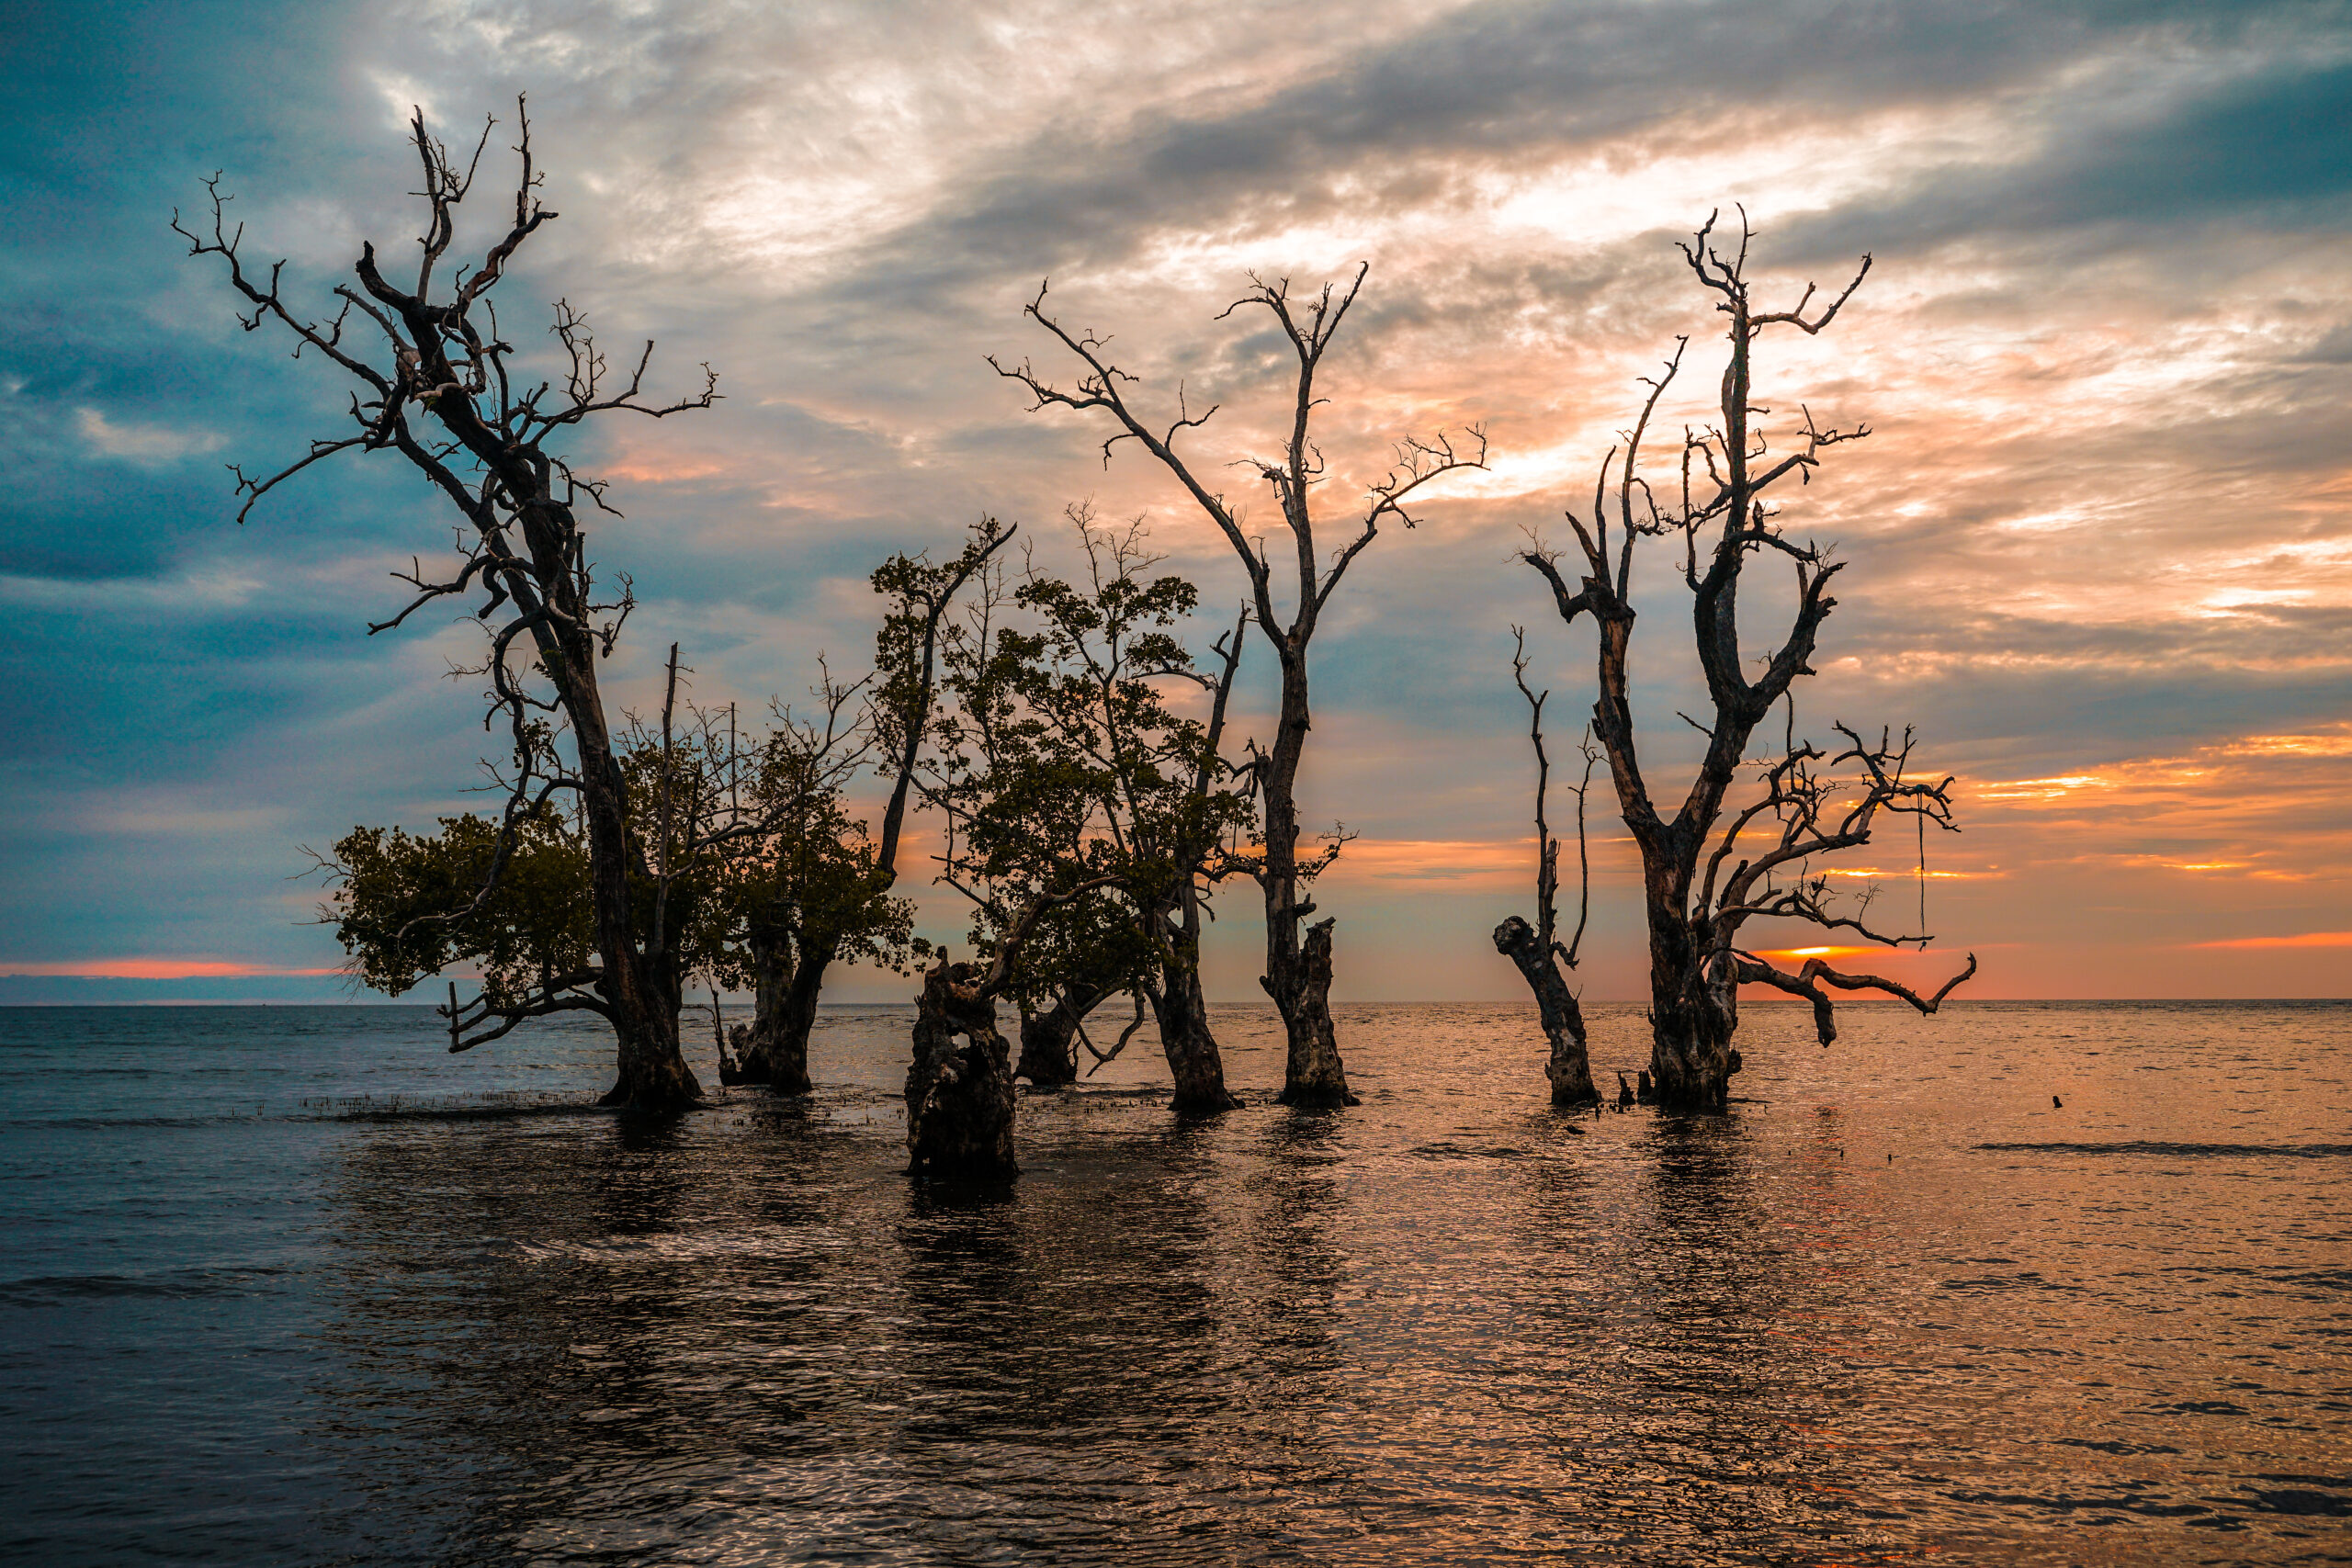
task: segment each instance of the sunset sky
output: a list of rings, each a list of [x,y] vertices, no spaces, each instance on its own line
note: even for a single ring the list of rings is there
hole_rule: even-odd
[[[1511,624],[1525,625],[1561,750],[1591,702],[1590,622],[1566,631],[1514,551],[1527,528],[1554,538],[1677,333],[1694,337],[1674,424],[1700,413],[1722,364],[1712,313],[1672,246],[1713,209],[1746,204],[1773,299],[1874,266],[1829,333],[1765,342],[1759,400],[1875,434],[1833,453],[1782,520],[1848,561],[1797,728],[1917,726],[1922,766],[1955,775],[1961,833],[1926,843],[1930,952],[1871,965],[1918,980],[1980,955],[1976,998],[2352,995],[2352,14],[2344,5],[1910,4],[1195,4],[175,3],[6,6],[1,166],[12,233],[0,252],[1,1000],[342,996],[300,845],[466,807],[485,745],[473,683],[442,678],[477,636],[445,618],[371,638],[411,555],[447,548],[448,518],[395,457],[342,460],[274,494],[241,529],[224,463],[267,468],[332,426],[345,387],[232,317],[221,277],[166,227],[221,169],[252,258],[287,257],[288,295],[323,301],[367,239],[401,251],[417,232],[401,123],[416,104],[454,140],[500,117],[476,207],[494,220],[517,92],[527,91],[554,222],[497,295],[510,340],[534,344],[560,293],[617,344],[657,338],[656,381],[685,390],[708,359],[725,400],[688,419],[605,424],[576,449],[628,516],[594,531],[605,567],[634,573],[640,607],[611,667],[621,700],[641,704],[673,638],[706,704],[801,694],[819,652],[862,668],[876,604],[864,576],[891,550],[945,547],[982,513],[1020,520],[1048,566],[1067,558],[1066,503],[1151,517],[1155,540],[1226,619],[1243,584],[1227,547],[1131,443],[1103,467],[1098,425],[1028,406],[985,355],[1068,368],[1021,310],[1045,277],[1064,320],[1110,333],[1149,407],[1223,405],[1191,448],[1209,469],[1268,447],[1283,367],[1261,319],[1215,320],[1255,270],[1306,285],[1372,268],[1326,373],[1329,525],[1340,529],[1396,437],[1484,423],[1493,466],[1433,488],[1418,531],[1386,533],[1355,566],[1319,637],[1306,816],[1360,832],[1318,898],[1336,916],[1342,1000],[1523,997],[1487,931],[1532,904],[1532,765],[1509,666]],[[1640,705],[1653,780],[1677,799],[1696,746],[1687,603],[1661,549],[1641,570]],[[1597,789],[1588,996],[1633,998],[1643,986],[1633,860]],[[1843,862],[1906,930],[1917,922],[1918,846],[1905,830]],[[1212,997],[1254,999],[1260,922],[1246,888],[1222,901]],[[1776,633],[1780,570],[1747,616],[1752,653]],[[1271,705],[1272,660],[1256,646],[1242,677],[1254,715]],[[904,996],[906,980],[845,975],[842,1000]],[[957,911],[927,897],[925,931],[961,940]]]

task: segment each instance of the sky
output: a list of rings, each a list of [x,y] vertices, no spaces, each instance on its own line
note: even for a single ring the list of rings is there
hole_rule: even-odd
[[[1283,411],[1282,346],[1261,319],[1218,317],[1257,272],[1306,288],[1371,268],[1324,373],[1328,529],[1341,529],[1397,437],[1484,425],[1492,466],[1431,487],[1417,529],[1387,531],[1355,565],[1318,634],[1305,816],[1358,833],[1317,896],[1337,927],[1340,1000],[1501,999],[1524,994],[1487,932],[1532,905],[1532,772],[1509,628],[1524,626],[1559,753],[1591,704],[1590,622],[1565,629],[1517,551],[1530,530],[1553,542],[1677,334],[1693,338],[1667,419],[1700,418],[1722,361],[1713,314],[1673,247],[1714,209],[1748,213],[1765,299],[1871,271],[1830,332],[1759,349],[1759,401],[1874,433],[1833,453],[1781,521],[1846,561],[1796,727],[1916,725],[1921,768],[1953,776],[1960,835],[1891,833],[1839,863],[1933,944],[1869,966],[1929,981],[1977,953],[1976,998],[2345,997],[2352,990],[2352,17],[2344,4],[1605,3],[793,4],[390,0],[174,4],[0,5],[0,184],[11,228],[0,271],[0,1001],[345,997],[302,846],[480,806],[480,702],[447,669],[474,645],[455,622],[367,635],[401,600],[390,572],[447,546],[449,519],[392,455],[322,464],[237,524],[227,465],[284,462],[341,413],[334,375],[236,321],[220,276],[168,229],[220,170],[253,257],[286,257],[288,294],[322,301],[366,242],[413,243],[412,105],[455,139],[496,115],[484,187],[507,180],[515,95],[527,93],[553,222],[500,288],[501,319],[530,338],[561,296],[617,344],[657,339],[656,386],[691,391],[707,359],[725,397],[710,412],[588,431],[573,450],[624,513],[594,536],[640,601],[606,679],[621,703],[646,705],[673,638],[705,704],[802,696],[819,655],[862,668],[876,608],[865,575],[893,550],[945,549],[982,513],[1019,520],[1046,567],[1067,563],[1066,505],[1136,516],[1221,619],[1244,586],[1222,540],[1132,443],[1103,463],[1099,425],[1029,406],[987,355],[1069,368],[1021,309],[1045,279],[1065,321],[1107,332],[1150,407],[1220,405],[1190,449],[1239,496]],[[1659,794],[1696,759],[1689,617],[1663,551],[1637,565],[1636,702]],[[1635,863],[1596,789],[1587,997],[1631,999],[1644,988]],[[1261,921],[1244,888],[1223,899],[1209,961],[1214,998],[1253,998]],[[1256,648],[1241,679],[1252,723],[1272,705],[1272,660]],[[1744,618],[1752,652],[1781,615],[1766,569]],[[904,978],[846,973],[840,999],[899,998]],[[959,911],[927,890],[922,930],[960,941]]]

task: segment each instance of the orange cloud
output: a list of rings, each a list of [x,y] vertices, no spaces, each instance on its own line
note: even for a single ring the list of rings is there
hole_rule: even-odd
[[[2315,931],[2286,936],[2256,937],[2220,940],[2190,944],[2196,948],[2211,949],[2305,948],[2352,947],[2352,931]]]
[[[1867,946],[1815,945],[1790,949],[1755,949],[1757,956],[1780,963],[1799,964],[1809,958],[1837,959],[1859,954],[1884,953],[1891,950]]]
[[[1384,840],[1360,839],[1348,843],[1326,877],[1333,882],[1364,879],[1402,880],[1420,883],[1516,878],[1532,882],[1535,858],[1532,839],[1513,841]]]
[[[239,961],[201,959],[138,958],[104,958],[47,963],[0,963],[0,976],[29,976],[104,978],[181,979],[203,977],[243,977],[328,976],[342,973],[336,968],[283,968],[261,966]]]

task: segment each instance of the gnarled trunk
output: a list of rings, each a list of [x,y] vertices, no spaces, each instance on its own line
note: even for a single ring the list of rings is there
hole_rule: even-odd
[[[674,1110],[700,1101],[703,1093],[681,1050],[679,1018],[683,997],[673,961],[640,953],[632,926],[632,896],[628,873],[626,784],[605,729],[588,637],[559,640],[550,634],[540,644],[541,659],[561,698],[578,748],[582,808],[587,829],[594,916],[602,976],[598,987],[616,1037],[616,1082],[599,1103],[647,1110]]]
[[[1008,1043],[996,1028],[994,999],[983,989],[983,973],[977,965],[942,962],[925,974],[913,1034],[913,1057],[905,1086],[911,1175],[950,1178],[1004,1178],[1018,1174],[1013,1149],[1015,1099]]]
[[[1173,1109],[1184,1114],[1211,1114],[1239,1107],[1242,1102],[1228,1090],[1225,1079],[1221,1052],[1206,1020],[1206,1005],[1196,962],[1186,963],[1181,949],[1179,962],[1164,966],[1162,986],[1146,988],[1173,1084]]]
[[[784,992],[793,975],[791,946],[786,933],[755,925],[748,934],[753,980],[754,1010],[752,1025],[737,1032],[738,1069],[731,1075],[723,1076],[723,1082],[767,1087],[775,1081],[775,1034]]]
[[[752,940],[756,976],[755,1016],[743,1053],[741,1082],[764,1086],[780,1094],[797,1095],[811,1093],[813,1086],[808,1071],[808,1048],[826,970],[833,954],[831,945],[821,942],[804,946],[797,963],[791,957],[787,939],[779,934],[754,933]]]
[[[1277,738],[1261,774],[1267,840],[1263,884],[1267,911],[1268,968],[1261,982],[1283,1016],[1287,1040],[1285,1083],[1278,1102],[1294,1107],[1324,1108],[1353,1104],[1329,1010],[1334,919],[1329,917],[1300,932],[1301,922],[1315,906],[1300,897],[1296,850],[1300,831],[1294,786],[1310,722],[1305,647],[1295,636],[1283,645],[1283,694]]]
[[[1521,917],[1511,916],[1495,929],[1492,939],[1498,952],[1511,959],[1538,999],[1540,1021],[1551,1047],[1545,1069],[1555,1106],[1579,1106],[1596,1103],[1600,1098],[1590,1075],[1585,1026],[1578,1001],[1535,929]]]
[[[1078,1070],[1076,1037],[1082,1018],[1078,998],[1065,991],[1046,1012],[1023,1015],[1020,1029],[1021,1052],[1012,1075],[1043,1088],[1064,1088],[1077,1081]]]
[[[600,1100],[599,1104],[641,1110],[674,1110],[697,1102],[703,1096],[696,1077],[684,1062],[678,1043],[674,1011],[665,1019],[656,1012],[643,1012],[626,1020],[616,1011],[612,1021],[616,1037],[618,1075],[615,1086]]]
[[[1285,1086],[1278,1102],[1300,1108],[1327,1108],[1358,1103],[1358,1098],[1350,1090],[1337,1045],[1329,1007],[1329,991],[1332,977],[1332,918],[1311,925],[1293,960],[1263,982],[1283,1019],[1287,1039]]]
[[[1221,1051],[1209,1026],[1199,965],[1199,947],[1204,916],[1197,890],[1188,874],[1178,886],[1175,907],[1182,911],[1181,921],[1170,931],[1164,916],[1151,919],[1160,929],[1159,985],[1142,987],[1154,1015],[1173,1086],[1172,1109],[1182,1114],[1212,1114],[1242,1106],[1226,1085]],[[1218,720],[1221,725],[1224,690],[1219,691]]]
[[[1727,1102],[1729,1079],[1738,1070],[1739,1059],[1731,1043],[1737,1026],[1736,969],[1720,954],[1709,952],[1707,933],[1686,915],[1698,857],[1696,835],[1678,835],[1669,829],[1657,833],[1645,846],[1645,900],[1651,951],[1651,1096],[1663,1107],[1675,1110],[1721,1111]]]
[[[1720,1111],[1726,1107],[1730,1077],[1740,1070],[1740,1055],[1731,1044],[1736,1027],[1736,998],[1731,989],[1700,983],[1668,996],[1654,995],[1652,1007],[1653,1047],[1650,1074],[1651,1091],[1657,1102],[1669,1109]]]

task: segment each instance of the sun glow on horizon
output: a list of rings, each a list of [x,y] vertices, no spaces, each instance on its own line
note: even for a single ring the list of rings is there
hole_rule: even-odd
[[[40,963],[0,963],[0,976],[34,976],[136,979],[239,978],[334,976],[343,972],[338,968],[276,967],[232,960],[133,957],[90,959]]]

